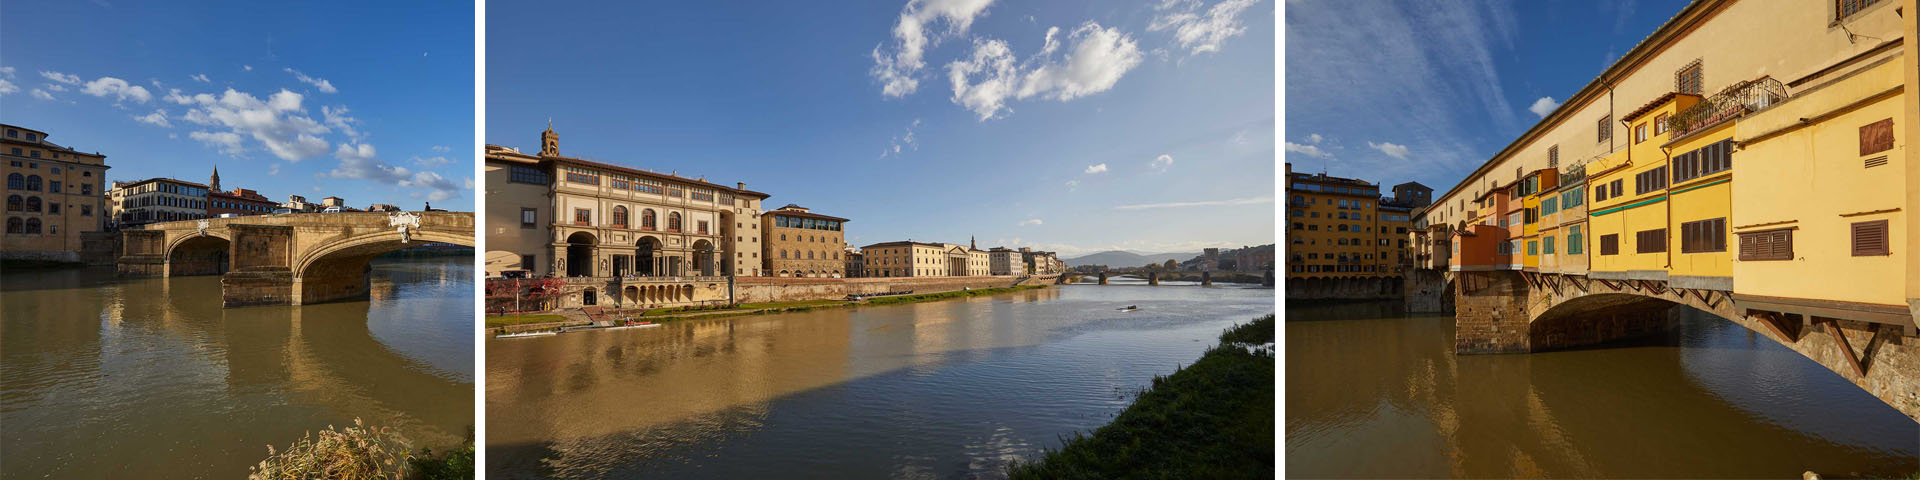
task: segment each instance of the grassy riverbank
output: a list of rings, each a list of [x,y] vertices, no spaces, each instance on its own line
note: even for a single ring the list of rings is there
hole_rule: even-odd
[[[310,434],[294,442],[283,450],[268,446],[268,457],[250,468],[249,479],[361,478],[406,479],[415,480],[470,479],[475,477],[474,442],[471,428],[464,445],[436,455],[431,449],[412,450],[409,440],[390,428],[366,425],[356,418],[353,426],[337,429],[330,425],[316,435]]]
[[[1274,315],[1269,315],[1230,329],[1222,335],[1220,344],[1208,350],[1198,361],[1167,376],[1155,378],[1151,386],[1139,394],[1134,403],[1107,425],[1085,435],[1076,433],[1063,447],[1034,462],[1016,462],[1008,467],[1008,476],[1018,479],[1146,478],[1270,478],[1274,477],[1275,361],[1273,350],[1255,351],[1238,344],[1264,344],[1274,342]]]
[[[568,319],[562,315],[546,314],[530,314],[526,315],[485,316],[485,327],[493,328],[516,325],[542,323],[563,322]]]

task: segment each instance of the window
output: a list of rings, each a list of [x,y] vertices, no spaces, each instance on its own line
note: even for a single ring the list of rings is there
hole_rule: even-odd
[[[536,256],[533,254],[524,254],[520,256],[520,268],[526,270],[532,271],[536,263]]]
[[[708,227],[709,223],[705,220],[697,221],[696,233],[701,234],[708,234]]]
[[[1527,241],[1527,255],[1534,256],[1539,254],[1539,248],[1538,241]]]
[[[1552,145],[1548,151],[1548,164],[1549,168],[1557,168],[1558,162],[1558,145]]]
[[[1542,237],[1542,253],[1548,255],[1555,254],[1555,237],[1551,236]]]
[[[1634,132],[1635,138],[1634,143],[1636,144],[1641,143],[1646,141],[1648,137],[1648,133],[1647,124],[1643,123],[1634,127]]]
[[[1636,253],[1659,253],[1667,251],[1666,239],[1667,233],[1666,228],[1641,231],[1636,233]]]
[[[36,175],[31,175],[27,177],[25,190],[30,191],[42,191],[42,180],[40,176]]]
[[[48,209],[48,213],[52,214],[56,214],[60,213],[61,204],[56,202],[49,202],[47,205]]]
[[[544,171],[533,167],[515,165],[510,167],[510,171],[509,182],[544,185],[551,182]]]
[[[1701,95],[1704,89],[1703,85],[1702,66],[1700,60],[1696,60],[1676,72],[1676,92],[1697,95]]]
[[[673,232],[679,232],[681,227],[681,216],[676,212],[670,212],[668,216],[667,227],[668,231]]]
[[[566,178],[568,182],[592,185],[599,185],[599,175],[591,170],[569,167],[566,170]]]
[[[537,209],[533,208],[523,208],[520,209],[520,222],[522,228],[534,228],[537,222]]]
[[[1599,119],[1597,129],[1597,142],[1605,142],[1611,139],[1611,116],[1607,116]]]
[[[1666,168],[1664,165],[1647,171],[1636,174],[1636,187],[1635,194],[1640,195],[1665,189],[1667,185]]]
[[[61,181],[49,181],[49,193],[61,193]]]
[[[81,216],[92,216],[92,205],[81,205]]]
[[[1739,261],[1749,261],[1792,260],[1794,257],[1792,243],[1792,228],[1739,233],[1740,241]]]
[[[1894,142],[1893,121],[1889,118],[1860,127],[1859,132],[1859,151],[1861,156],[1869,155],[1892,149]]]
[[[38,197],[27,197],[25,203],[25,211],[30,212],[42,212],[42,200]]]
[[[41,221],[37,218],[28,218],[25,223],[25,234],[41,234]]]
[[[24,233],[24,226],[23,219],[19,217],[9,217],[6,222],[5,232],[11,234]]]
[[[1618,234],[1608,234],[1599,237],[1600,243],[1600,255],[1618,255]]]
[[[647,179],[634,179],[632,183],[633,190],[645,193],[655,194],[659,194],[663,193],[662,184],[658,181]]]
[[[1885,256],[1890,255],[1888,235],[1888,221],[1884,220],[1851,223],[1851,238],[1852,256]]]
[[[1682,253],[1721,252],[1726,251],[1726,235],[1725,218],[1713,219],[1682,223]]]
[[[650,209],[643,209],[641,223],[641,228],[645,230],[652,230],[656,229],[656,223],[654,211]]]
[[[1669,129],[1669,114],[1663,113],[1657,115],[1654,121],[1654,134],[1665,134]]]
[[[1610,190],[1608,193],[1608,197],[1620,197],[1623,193],[1623,189],[1624,179],[1616,179],[1609,184]]]
[[[1732,140],[1724,140],[1674,157],[1672,162],[1673,168],[1673,183],[1678,183],[1710,175],[1731,169],[1731,156]]]
[[[15,211],[22,211],[24,203],[22,197],[18,195],[11,195],[7,197],[5,210],[10,212]]]
[[[615,206],[612,212],[613,217],[612,222],[615,228],[628,228],[628,210],[623,206]]]
[[[1541,215],[1548,215],[1556,213],[1559,210],[1557,206],[1558,202],[1558,197],[1549,197],[1542,200],[1539,211]]]
[[[19,173],[8,174],[7,181],[7,189],[20,190],[24,189],[25,183],[25,177]]]
[[[584,226],[591,225],[591,212],[589,209],[581,208],[576,208],[574,211],[574,223],[577,225]]]
[[[1836,10],[1836,21],[1844,20],[1848,17],[1861,11],[1867,7],[1878,2],[1880,0],[1835,0]],[[29,140],[31,140],[31,134],[29,134]]]

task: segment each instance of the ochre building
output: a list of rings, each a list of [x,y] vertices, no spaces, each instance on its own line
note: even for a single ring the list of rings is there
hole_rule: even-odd
[[[772,276],[822,278],[847,278],[847,265],[844,256],[846,248],[844,227],[848,219],[815,213],[804,207],[791,204],[761,214],[760,220],[763,237],[761,255],[763,259],[762,271]]]
[[[105,177],[108,168],[104,155],[84,153],[48,141],[46,132],[0,123],[0,154],[6,162],[0,174],[6,177],[5,230],[0,236],[0,258],[77,262],[77,253],[82,247],[82,233],[104,230],[112,216],[107,200]]]

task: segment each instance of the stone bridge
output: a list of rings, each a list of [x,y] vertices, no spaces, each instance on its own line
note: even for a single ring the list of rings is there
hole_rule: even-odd
[[[1585,276],[1517,271],[1464,271],[1443,274],[1445,294],[1453,297],[1456,324],[1455,343],[1457,354],[1527,353],[1587,346],[1664,331],[1673,320],[1668,311],[1677,304],[1694,308],[1733,322],[1817,362],[1915,420],[1920,422],[1920,335],[1907,309],[1877,308],[1839,302],[1820,306],[1769,301],[1769,297],[1743,296],[1720,290],[1676,288],[1661,280],[1611,280]]]
[[[155,223],[123,232],[123,253],[117,262],[120,276],[157,277],[196,275],[222,275],[222,299],[225,307],[253,305],[299,305],[362,297],[368,293],[368,263],[377,256],[400,249],[438,242],[474,247],[474,218],[471,212],[432,212],[304,214],[264,215]]]

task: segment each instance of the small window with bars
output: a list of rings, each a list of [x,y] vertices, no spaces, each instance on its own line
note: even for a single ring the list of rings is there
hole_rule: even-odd
[[[1611,139],[1611,117],[1607,116],[1598,120],[1597,133],[1597,142],[1605,142]]]
[[[1793,229],[1777,229],[1771,230],[1739,233],[1739,261],[1749,261],[1793,260],[1794,256],[1792,235]]]
[[[1843,21],[1860,12],[1879,1],[1880,0],[1835,0],[1836,10],[1836,21]]]
[[[1676,92],[1697,95],[1701,95],[1704,89],[1703,82],[1703,71],[1701,61],[1696,60],[1676,72]]]

